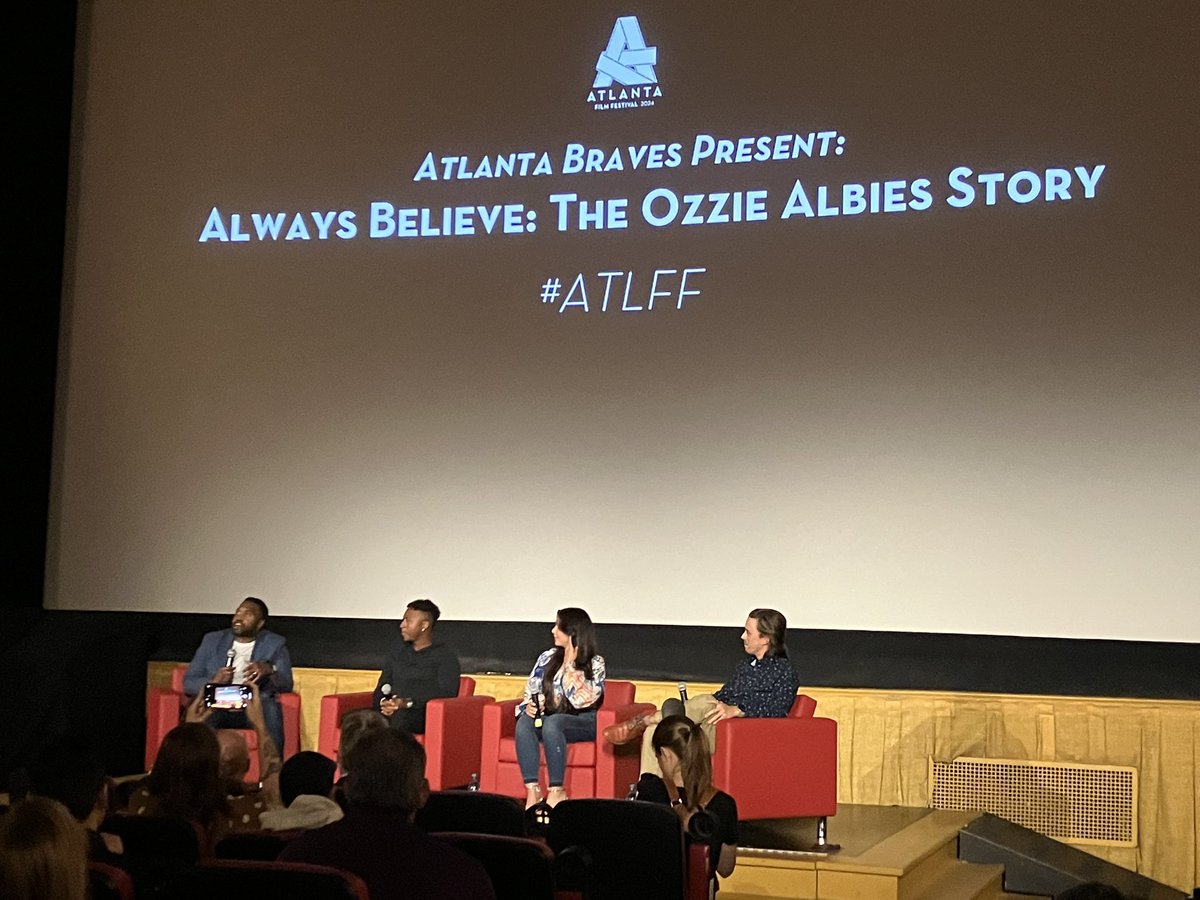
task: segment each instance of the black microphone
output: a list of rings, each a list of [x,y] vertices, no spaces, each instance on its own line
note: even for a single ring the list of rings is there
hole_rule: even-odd
[[[678,685],[679,696],[682,703],[686,704],[688,699],[687,688],[687,683],[680,681]]]

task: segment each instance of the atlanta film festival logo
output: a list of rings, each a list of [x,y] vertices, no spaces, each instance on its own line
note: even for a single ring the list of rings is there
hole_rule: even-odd
[[[607,47],[601,53],[595,67],[596,76],[586,101],[596,110],[606,110],[651,107],[662,94],[654,67],[657,63],[657,46],[647,46],[637,16],[623,16],[616,20]]]

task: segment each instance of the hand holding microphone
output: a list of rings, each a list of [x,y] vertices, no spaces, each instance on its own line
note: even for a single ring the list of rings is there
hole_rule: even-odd
[[[224,668],[220,669],[212,676],[211,683],[218,684],[228,684],[232,683],[234,675],[234,667],[235,651],[231,646],[226,655],[226,664]]]
[[[391,683],[385,683],[380,688],[381,695],[380,706],[380,711],[384,716],[391,717],[399,708],[412,708],[412,701],[399,697],[394,692]]]

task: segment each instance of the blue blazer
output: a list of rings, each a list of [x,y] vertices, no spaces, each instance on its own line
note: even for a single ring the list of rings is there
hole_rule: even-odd
[[[200,692],[218,670],[226,666],[227,658],[234,641],[233,629],[219,630],[205,635],[184,676],[184,691],[190,696],[194,696]],[[273,698],[276,693],[293,691],[293,672],[285,638],[264,628],[258,633],[251,657],[252,662],[267,661],[273,665],[275,672],[260,684],[260,694],[265,698]]]

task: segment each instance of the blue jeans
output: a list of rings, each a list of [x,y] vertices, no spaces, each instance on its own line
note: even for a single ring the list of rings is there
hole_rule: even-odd
[[[284,759],[284,735],[282,710],[274,697],[263,696],[261,700],[267,730],[275,744],[281,759]],[[248,729],[252,728],[244,712],[237,710],[214,710],[207,722],[212,728]]]
[[[548,714],[543,717],[543,726],[540,733],[540,741],[544,749],[549,787],[563,787],[565,778],[567,743],[596,740],[596,709],[576,714]],[[537,783],[539,771],[539,733],[532,718],[522,712],[516,723],[515,741],[519,766],[525,784]]]

